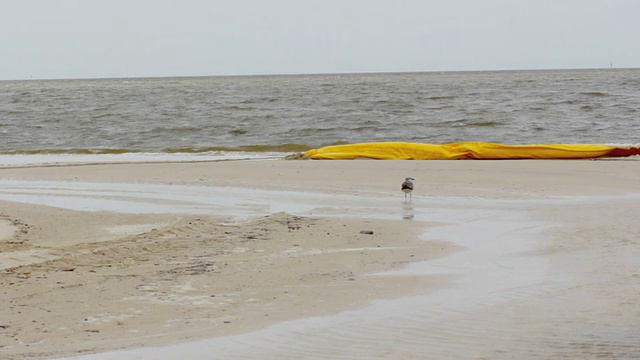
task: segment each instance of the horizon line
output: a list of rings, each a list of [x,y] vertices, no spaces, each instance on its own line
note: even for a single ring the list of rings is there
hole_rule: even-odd
[[[322,76],[359,75],[366,75],[387,74],[391,75],[396,74],[440,74],[444,73],[497,72],[520,72],[553,71],[563,71],[616,70],[629,70],[640,69],[640,67],[587,67],[583,68],[533,68],[511,69],[490,69],[446,70],[401,71],[373,71],[351,72],[332,72],[300,73],[267,73],[229,74],[207,75],[178,75],[156,76],[123,76],[103,77],[99,76],[95,77],[58,77],[28,78],[0,79],[0,82],[21,81],[60,81],[83,80],[101,80],[134,79],[159,79],[182,78],[206,78],[217,77],[221,78],[238,77],[257,77],[300,76]]]

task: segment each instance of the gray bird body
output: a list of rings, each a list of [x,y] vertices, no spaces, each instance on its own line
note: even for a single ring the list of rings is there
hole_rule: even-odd
[[[414,188],[414,184],[413,184],[412,180],[416,180],[407,176],[401,186],[401,190],[405,193],[405,200],[407,196],[408,193],[409,195],[410,199],[411,198],[411,194]]]

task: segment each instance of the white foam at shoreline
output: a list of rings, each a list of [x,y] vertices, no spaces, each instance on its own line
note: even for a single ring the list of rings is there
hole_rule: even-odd
[[[288,154],[276,153],[227,152],[207,152],[205,153],[133,153],[111,154],[30,154],[0,155],[0,166],[26,166],[49,165],[60,165],[94,163],[128,163],[151,162],[185,162],[234,160],[281,159]]]

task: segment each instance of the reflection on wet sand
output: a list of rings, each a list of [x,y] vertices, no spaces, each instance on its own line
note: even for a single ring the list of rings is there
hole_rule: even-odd
[[[412,220],[414,217],[414,209],[413,202],[403,202],[403,213],[402,218],[406,220]]]

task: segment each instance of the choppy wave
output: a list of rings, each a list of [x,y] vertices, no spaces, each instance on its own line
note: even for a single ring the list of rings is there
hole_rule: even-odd
[[[604,92],[595,91],[593,92],[584,92],[581,94],[595,97],[603,97],[608,95],[608,94]]]
[[[452,100],[456,98],[456,96],[454,95],[444,95],[440,96],[431,96],[426,99],[433,100]]]
[[[471,121],[462,124],[459,126],[472,127],[495,127],[501,125],[499,122],[493,121]]]
[[[476,121],[460,119],[455,120],[451,120],[439,122],[438,125],[449,127],[496,127],[501,125],[501,123],[494,121]]]
[[[275,145],[247,145],[235,147],[221,147],[185,148],[172,148],[166,149],[162,152],[173,153],[195,153],[218,152],[281,152],[285,153],[292,152],[299,152],[311,149],[308,145],[300,144],[279,144]]]

